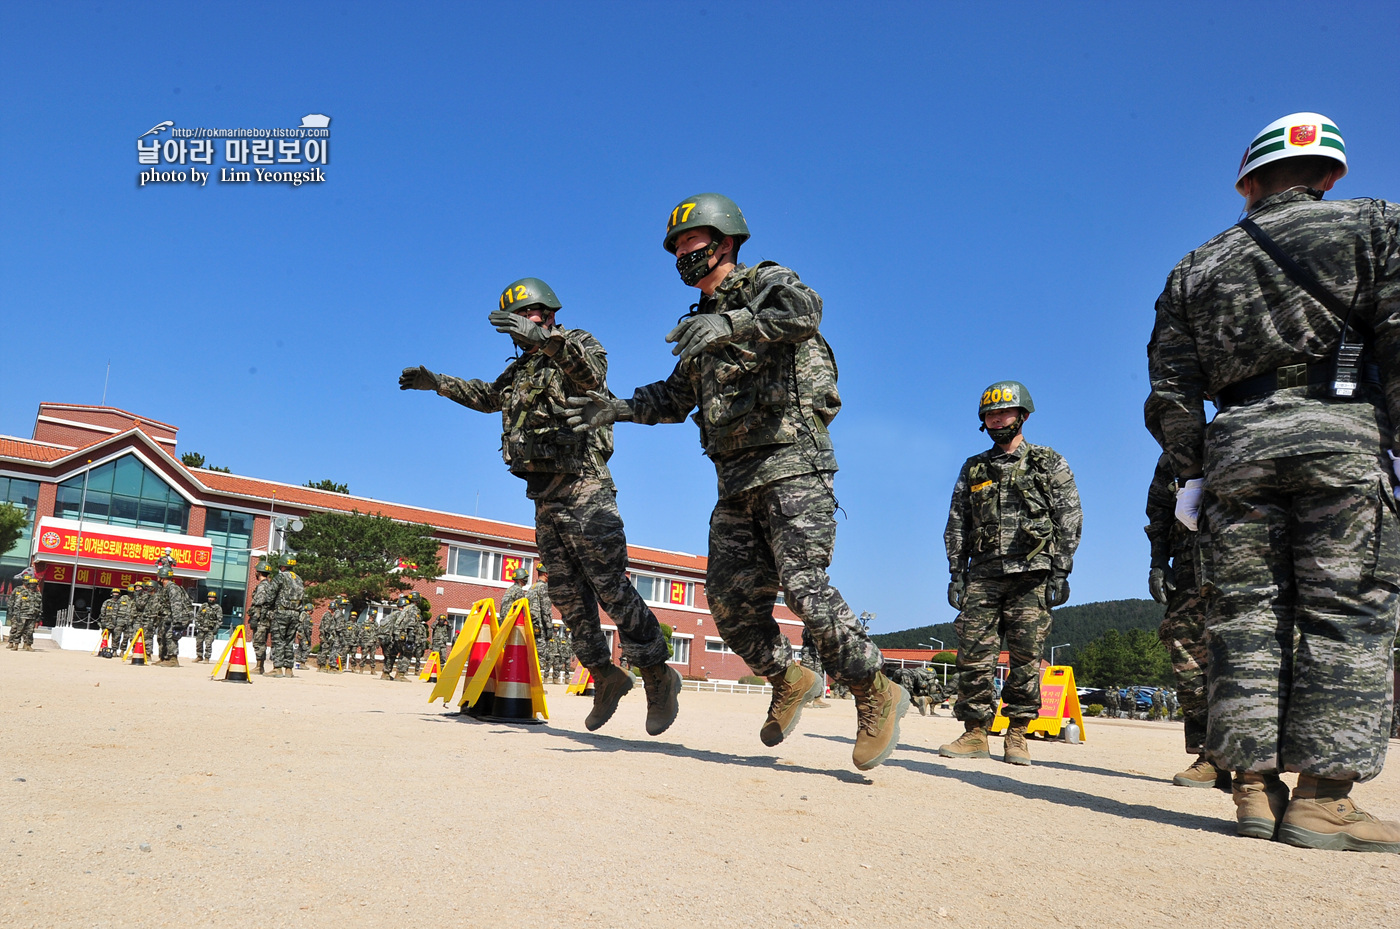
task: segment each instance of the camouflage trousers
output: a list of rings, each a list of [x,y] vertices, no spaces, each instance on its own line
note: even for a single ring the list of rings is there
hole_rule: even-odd
[[[1178,697],[1184,718],[1185,749],[1188,754],[1200,754],[1204,750],[1207,716],[1206,683],[1205,668],[1208,661],[1204,635],[1205,603],[1195,585],[1194,565],[1177,560],[1176,565],[1177,590],[1169,594],[1165,616],[1158,630],[1159,638],[1169,653]]]
[[[268,648],[268,641],[273,623],[271,610],[251,620],[247,627],[249,642],[253,647],[260,667],[265,660]]]
[[[1051,624],[1051,614],[1044,597],[1049,571],[1032,571],[970,580],[967,585],[965,604],[954,625],[959,641],[957,668],[959,677],[958,694],[953,713],[960,720],[990,725],[999,706],[994,683],[998,656],[1004,636],[1010,669],[1000,696],[1008,719],[1028,719],[1040,715],[1040,659]]]
[[[21,647],[28,645],[32,646],[35,631],[37,624],[33,617],[28,617],[12,620],[9,629],[9,641]]]
[[[304,664],[309,661],[312,645],[313,627],[310,619],[303,615],[299,617],[297,635],[298,639],[296,652],[298,661]]]
[[[212,653],[212,648],[220,627],[197,627],[195,638],[196,660],[210,660]]]
[[[162,621],[159,625],[157,631],[161,660],[168,660],[178,657],[178,644],[180,635],[183,631],[183,627],[174,627],[167,621]]]
[[[756,675],[774,676],[793,662],[792,647],[772,615],[778,590],[785,591],[786,605],[805,623],[827,673],[838,681],[861,682],[871,679],[881,668],[884,659],[838,591],[831,585],[827,572],[835,542],[835,505],[830,474],[813,473],[781,480],[718,500],[711,517],[706,592],[711,612],[724,643],[744,660]]]
[[[1375,454],[1331,453],[1207,466],[1200,579],[1207,601],[1209,715],[1206,742],[1207,756],[1220,768],[1239,771],[1292,771],[1329,779],[1366,780],[1378,774],[1384,764],[1392,702],[1392,658],[1400,577],[1400,525],[1390,487],[1389,468]]]
[[[574,651],[583,665],[597,670],[611,663],[611,655],[599,618],[600,603],[617,626],[622,654],[635,667],[648,667],[665,662],[669,652],[659,622],[627,577],[628,554],[624,528],[611,484],[582,477],[536,500],[536,536],[541,560],[550,567],[549,592],[572,636]]]
[[[272,640],[272,659],[274,668],[292,668],[295,662],[295,643],[299,625],[300,615],[298,611],[281,610],[270,613]]]

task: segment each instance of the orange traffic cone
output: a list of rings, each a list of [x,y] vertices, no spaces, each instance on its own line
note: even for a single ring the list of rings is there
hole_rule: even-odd
[[[470,650],[465,676],[469,681],[478,670],[490,647],[492,638],[490,622],[483,621]],[[470,706],[461,706],[461,712],[474,718],[492,715],[496,685],[494,676],[486,681],[483,691],[475,703]]]
[[[494,706],[490,719],[520,723],[541,723],[535,716],[531,690],[530,655],[523,624],[529,621],[523,610],[517,617],[495,670],[495,685]]]
[[[144,629],[138,629],[136,636],[130,648],[131,662],[132,665],[147,665],[144,633]]]
[[[246,638],[241,632],[241,626],[240,631],[230,645],[227,671],[223,680],[237,682],[251,682],[247,664],[247,650]]]

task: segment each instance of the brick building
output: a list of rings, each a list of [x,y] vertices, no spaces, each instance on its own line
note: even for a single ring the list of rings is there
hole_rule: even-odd
[[[198,603],[215,590],[230,626],[241,620],[253,583],[257,555],[283,546],[277,518],[329,511],[369,513],[431,526],[441,545],[442,578],[414,583],[436,612],[463,618],[477,599],[501,596],[517,566],[533,570],[538,555],[530,527],[185,466],[176,454],[178,427],[113,407],[41,403],[31,439],[0,435],[0,499],[27,509],[30,523],[17,545],[0,556],[0,593],[11,590],[14,575],[32,559],[41,575],[46,626],[69,616],[80,626],[101,606],[114,586],[153,575],[153,562],[165,546],[173,548],[177,577]],[[661,621],[673,627],[673,665],[686,676],[732,681],[750,672],[741,660],[723,647],[704,597],[705,557],[633,545],[628,552],[633,583]],[[788,639],[800,645],[802,623],[781,603],[774,614]],[[619,658],[614,627],[604,614],[604,627]]]

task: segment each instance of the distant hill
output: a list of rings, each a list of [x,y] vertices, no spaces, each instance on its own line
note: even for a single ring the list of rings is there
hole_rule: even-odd
[[[1136,629],[1156,631],[1163,617],[1164,607],[1149,599],[1125,599],[1070,606],[1054,610],[1052,628],[1046,643],[1046,658],[1051,646],[1069,643],[1073,648],[1057,652],[1057,661],[1072,661],[1075,649],[1097,639],[1110,628],[1125,632]],[[895,632],[873,635],[872,639],[883,648],[919,648],[921,643],[932,643],[931,636],[942,640],[947,648],[957,648],[957,637],[952,623],[942,623]]]

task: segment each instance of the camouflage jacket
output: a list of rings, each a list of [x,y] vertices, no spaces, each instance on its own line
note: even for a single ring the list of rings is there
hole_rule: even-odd
[[[223,625],[224,615],[221,606],[216,602],[212,604],[206,602],[198,607],[195,620],[197,631],[206,634],[217,630]]]
[[[828,427],[841,407],[834,354],[818,330],[822,316],[822,299],[790,270],[767,260],[751,268],[739,265],[710,296],[702,297],[696,311],[722,315],[733,325],[731,342],[678,363],[667,380],[638,388],[632,398],[634,421],[646,424],[682,422],[689,414],[699,427],[701,444],[717,468],[721,498],[789,477],[838,470]]]
[[[1265,197],[1249,215],[1277,244],[1355,312],[1354,324],[1374,332],[1367,346],[1369,360],[1378,366],[1385,396],[1366,388],[1368,403],[1323,399],[1305,387],[1289,388],[1225,409],[1207,427],[1203,403],[1226,387],[1286,365],[1330,362],[1341,335],[1342,321],[1295,284],[1242,229],[1232,227],[1185,256],[1172,271],[1156,304],[1156,320],[1147,353],[1151,390],[1144,413],[1150,428],[1158,430],[1177,476],[1196,476],[1218,464],[1327,452],[1375,452],[1394,443],[1390,425],[1400,419],[1400,232],[1397,205],[1378,200],[1322,201],[1320,192],[1294,189]]]
[[[1170,457],[1164,452],[1157,463],[1147,496],[1146,513],[1148,521],[1145,530],[1150,542],[1151,562],[1153,567],[1171,564],[1175,570],[1178,586],[1195,586],[1194,540],[1192,534],[1175,516],[1176,486]],[[1183,572],[1189,572],[1189,579]]]
[[[249,618],[257,622],[268,610],[272,609],[276,593],[276,586],[274,582],[275,574],[258,582],[253,592],[249,609]]]
[[[120,595],[115,611],[114,620],[118,629],[127,629],[131,627],[134,614],[134,595],[125,592]]]
[[[431,648],[445,657],[453,643],[452,630],[452,623],[447,620],[440,620],[434,625],[431,635]]]
[[[606,391],[607,357],[602,345],[586,330],[557,327],[551,330],[551,341],[544,349],[528,352],[512,360],[492,384],[440,375],[438,394],[477,411],[502,413],[502,454],[508,468],[517,475],[538,474],[587,475],[610,481],[607,463],[613,452],[612,426],[583,435],[573,432],[566,422],[568,410],[564,403],[569,397],[584,396],[589,390]]]
[[[294,571],[281,570],[270,579],[273,586],[269,607],[280,613],[300,613],[304,592],[304,582]]]
[[[33,621],[37,626],[42,618],[42,595],[23,586],[19,586],[11,593],[9,601],[7,620],[12,629],[25,622]]]
[[[546,641],[553,639],[552,610],[552,602],[549,595],[547,581],[537,581],[529,590],[528,599],[537,640]]]
[[[119,603],[119,597],[110,597],[102,606],[100,611],[99,624],[101,628],[110,630],[115,628]]]
[[[527,589],[517,581],[504,593],[498,602],[498,618],[503,621],[515,601],[522,598],[527,598]]]
[[[945,535],[945,546],[952,576],[956,577],[968,572],[973,578],[1040,570],[1069,574],[1081,534],[1082,512],[1073,474],[1064,459],[1051,448],[1023,441],[1013,453],[1005,454],[996,446],[966,460],[954,488]]]

